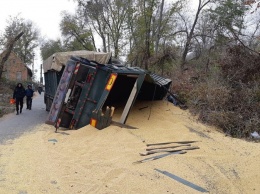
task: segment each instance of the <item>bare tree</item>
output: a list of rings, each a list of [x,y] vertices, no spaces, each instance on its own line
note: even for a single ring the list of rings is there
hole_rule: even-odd
[[[78,10],[80,14],[81,12],[82,19],[86,20],[90,23],[90,27],[101,37],[103,48],[103,52],[107,52],[107,43],[106,34],[107,28],[108,28],[106,23],[104,20],[104,14],[106,17],[107,13],[104,12],[106,11],[104,8],[104,2],[100,0],[76,0],[78,3]],[[92,31],[91,29],[91,33],[93,33]]]
[[[187,37],[186,42],[184,48],[184,49],[181,60],[181,70],[184,71],[184,66],[186,62],[186,58],[189,50],[194,33],[195,28],[197,24],[199,17],[200,14],[203,8],[211,2],[211,0],[207,0],[203,1],[204,0],[199,0],[199,2],[195,16],[192,26],[190,30],[187,34]]]
[[[74,50],[79,50],[84,49],[89,50],[93,50],[92,39],[92,33],[90,29],[89,31],[89,26],[86,20],[82,19],[82,18],[79,14],[72,15],[67,12],[63,12],[61,24],[60,22],[60,28],[64,37],[65,46],[69,48],[67,49]]]
[[[107,33],[108,37],[108,41],[109,41],[111,36],[114,53],[114,57],[118,59],[120,48],[119,50],[120,45],[119,44],[123,37],[125,25],[126,25],[126,20],[129,3],[131,1],[127,0],[112,0],[114,1],[109,0],[105,0],[104,5],[105,10],[106,8],[106,15],[103,14],[103,20],[105,21],[108,28],[108,32]],[[110,47],[110,45],[107,46]]]
[[[6,48],[0,55],[0,78],[1,80],[4,65],[5,63],[8,59],[16,41],[20,39],[24,33],[25,32],[21,32],[13,38],[9,40],[6,46]]]
[[[160,37],[161,31],[161,27],[163,14],[164,4],[164,0],[162,0],[160,8],[160,11],[158,23],[158,27],[156,35],[155,51],[156,54],[158,54],[158,48]]]
[[[24,32],[23,36],[18,40],[17,41],[13,48],[13,50],[25,64],[32,64],[33,62],[33,55],[34,49],[38,46],[39,34],[40,34],[39,30],[34,23],[30,20],[26,20],[18,15],[19,16],[11,17],[10,15],[10,18],[6,27],[5,30],[4,34],[5,40],[9,40],[13,38],[22,31]]]

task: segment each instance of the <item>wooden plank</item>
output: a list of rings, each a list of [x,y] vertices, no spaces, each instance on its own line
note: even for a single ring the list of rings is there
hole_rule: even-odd
[[[147,146],[162,145],[170,144],[174,143],[181,144],[186,144],[198,142],[199,141],[177,141],[173,142],[164,142],[160,143],[146,144]]]
[[[127,117],[129,113],[129,112],[134,100],[137,93],[137,79],[134,85],[130,95],[127,102],[122,114],[120,119],[120,123],[125,124]]]
[[[174,148],[186,146],[191,146],[191,144],[182,144],[184,145],[171,146],[157,147],[152,147],[146,148],[146,151],[156,150],[161,149]]]
[[[169,152],[171,153],[162,154],[155,156],[143,159],[144,160],[138,160],[140,161],[133,162],[133,164],[137,164],[146,162],[156,160],[170,155],[179,154],[184,154],[188,152],[184,151],[179,151],[177,152]]]
[[[137,79],[134,85],[130,95],[129,97],[126,105],[120,119],[120,123],[125,124],[127,118],[130,110],[134,103],[139,91],[140,91],[142,85],[145,78],[146,74],[140,74]]]
[[[149,151],[142,153],[140,153],[141,156],[145,156],[156,153],[165,152],[174,152],[186,150],[190,150],[199,149],[199,147],[195,146],[193,147],[184,148],[176,149],[167,149],[155,150]]]
[[[205,192],[210,192],[205,189],[197,185],[182,178],[166,171],[162,171],[158,169],[155,168],[154,170],[167,176],[173,179],[174,180],[175,180],[191,188],[204,193]]]

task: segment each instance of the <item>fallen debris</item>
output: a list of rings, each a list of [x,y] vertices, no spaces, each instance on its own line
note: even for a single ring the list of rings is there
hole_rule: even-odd
[[[191,147],[179,149],[162,149],[149,151],[142,153],[138,153],[142,156],[144,156],[156,153],[163,152],[174,152],[186,150],[190,150],[199,149],[199,147],[195,146],[193,147]]]
[[[128,125],[120,123],[120,122],[113,121],[112,120],[111,125],[114,125],[122,128],[133,129],[138,129],[138,128]]]
[[[146,148],[146,151],[148,151],[160,149],[174,148],[186,146],[191,146],[191,144],[184,144],[182,145],[174,146],[170,146],[158,147],[154,147]]]
[[[189,186],[189,187],[201,192],[208,192],[207,190],[201,187],[186,180],[173,174],[166,171],[162,171],[158,169],[155,168],[154,170],[167,176],[187,186]]]
[[[149,107],[147,106],[139,108],[139,110],[141,110]]]
[[[55,143],[58,142],[56,139],[50,139],[47,141]]]
[[[188,152],[184,151],[179,151],[177,152],[172,152],[168,153],[155,156],[143,159],[144,160],[140,160],[133,163],[134,164],[144,163],[144,162],[156,160],[170,155],[180,154],[184,154]]]
[[[167,98],[168,101],[172,103],[176,106],[179,104],[178,100],[172,96],[170,95],[168,95]]]
[[[258,132],[254,131],[255,132],[251,133],[251,136],[256,139],[260,139],[260,134],[259,136]]]
[[[181,144],[186,144],[198,142],[199,141],[178,141],[174,142],[164,142],[160,143],[146,144],[148,146],[158,145],[162,145],[174,143]]]
[[[71,135],[69,133],[63,132],[58,132],[58,131],[55,133],[59,133],[63,135]]]

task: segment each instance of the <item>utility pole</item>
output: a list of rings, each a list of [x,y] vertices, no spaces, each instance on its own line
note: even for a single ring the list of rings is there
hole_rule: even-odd
[[[32,54],[33,58],[32,71],[32,80],[34,80],[34,61],[35,53],[33,52]]]
[[[40,72],[40,83],[42,86],[43,82],[42,71],[42,63],[41,65],[40,69],[41,67]]]

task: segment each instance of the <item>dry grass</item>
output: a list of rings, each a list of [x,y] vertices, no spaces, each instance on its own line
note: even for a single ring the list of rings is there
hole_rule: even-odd
[[[5,80],[1,80],[0,83],[0,117],[1,117],[5,114],[7,114],[14,111],[14,106],[9,104],[10,97],[11,99],[13,94],[13,89],[15,86],[13,82],[8,82]]]
[[[173,76],[178,79],[173,84],[173,89],[184,98],[188,105],[191,112],[197,115],[200,121],[219,127],[226,133],[234,137],[249,137],[251,133],[255,131],[260,132],[260,56],[249,52],[240,46],[236,46],[228,49],[218,60],[218,70],[212,68],[207,74],[199,68],[194,67],[184,74],[178,73],[180,74]]]

